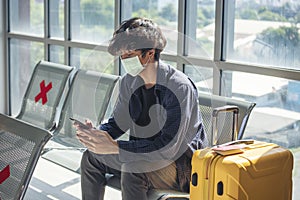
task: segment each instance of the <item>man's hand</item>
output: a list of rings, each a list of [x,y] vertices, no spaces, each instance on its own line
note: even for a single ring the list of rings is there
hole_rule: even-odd
[[[106,131],[98,130],[94,128],[92,128],[92,125],[87,123],[91,128],[88,129],[80,127],[81,126],[76,126],[76,123],[74,123],[74,127],[75,126],[77,130],[76,134],[78,139],[84,146],[88,148],[88,150],[94,153],[99,154],[118,154],[119,150],[117,142],[111,138],[111,137]]]

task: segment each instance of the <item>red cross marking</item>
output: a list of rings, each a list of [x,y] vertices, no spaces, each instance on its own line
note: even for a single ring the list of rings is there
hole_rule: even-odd
[[[1,185],[3,181],[4,182],[10,175],[10,167],[8,164],[0,173],[0,183]]]
[[[42,103],[43,105],[48,101],[47,96],[47,92],[49,92],[49,91],[52,87],[52,82],[50,82],[46,87],[45,84],[45,80],[43,80],[40,84],[40,88],[41,92],[36,96],[35,97],[35,102],[37,102],[41,99],[42,99]]]

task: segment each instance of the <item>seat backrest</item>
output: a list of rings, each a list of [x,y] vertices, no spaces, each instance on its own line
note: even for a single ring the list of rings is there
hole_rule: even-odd
[[[199,92],[199,104],[205,130],[208,136],[210,144],[212,144],[211,137],[213,127],[213,123],[212,114],[214,108],[220,107],[228,105],[233,105],[238,107],[239,111],[237,125],[238,136],[237,139],[242,139],[248,120],[252,110],[256,104],[251,102],[239,100],[227,97],[215,95]],[[218,117],[217,124],[215,128],[218,130],[217,134],[217,144],[222,144],[228,142],[232,140],[233,113],[227,112],[223,112]]]
[[[0,174],[6,176],[1,178],[3,182],[0,185],[0,199],[6,200],[22,199],[30,181],[33,172],[43,147],[45,144],[52,136],[50,132],[44,129],[35,126],[31,124],[15,118],[0,114],[0,170],[2,173],[5,169],[5,174],[3,173]]]
[[[30,80],[22,102],[20,113],[15,117],[17,118],[33,124],[46,129],[51,129],[54,125],[55,113],[57,108],[59,104],[64,91],[65,87],[68,82],[69,78],[74,67],[49,62],[45,61],[40,61],[35,67]]]
[[[99,125],[102,121],[104,117],[108,107],[114,89],[116,84],[119,79],[119,76],[103,73],[92,71],[78,70],[74,76],[70,89],[63,106],[59,123],[58,129],[54,133],[53,140],[59,143],[69,147],[83,147],[76,137],[75,128],[73,127],[73,123],[69,118],[71,117],[83,122],[87,119],[91,120],[94,126]]]

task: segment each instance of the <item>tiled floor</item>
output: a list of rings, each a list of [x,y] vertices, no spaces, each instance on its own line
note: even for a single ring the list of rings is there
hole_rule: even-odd
[[[81,199],[80,179],[80,175],[70,170],[60,166],[44,158],[40,158],[32,178],[28,189],[24,199],[27,200],[77,200]],[[300,161],[300,148],[293,150],[295,167],[293,173],[294,177],[293,182],[293,200],[300,200]],[[105,195],[105,200],[121,200],[121,195],[120,191],[107,187]]]
[[[56,164],[43,158],[40,158],[32,178],[28,189],[24,199],[27,200],[77,200],[81,199],[80,179],[80,175]],[[115,190],[111,188],[107,188],[105,195],[105,200],[121,200],[121,195],[120,191]]]

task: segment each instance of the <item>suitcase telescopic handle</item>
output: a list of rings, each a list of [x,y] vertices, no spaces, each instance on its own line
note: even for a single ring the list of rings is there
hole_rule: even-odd
[[[213,126],[216,130],[213,128],[212,129],[211,137],[212,145],[213,146],[217,144],[217,137],[218,133],[217,124],[217,118],[219,113],[224,112],[232,112],[233,114],[233,121],[232,132],[232,136],[231,140],[233,141],[237,140],[238,128],[238,118],[239,110],[238,106],[232,105],[227,105],[223,106],[214,108],[212,112],[213,122]]]
[[[240,139],[242,140],[237,140],[228,142],[220,145],[215,146],[218,147],[220,147],[234,145],[242,144],[249,145],[254,143],[254,140],[252,139]]]
[[[225,106],[214,108],[212,113],[213,117],[217,117],[217,115],[221,112],[234,112],[232,113],[237,114],[239,113],[239,109],[238,106],[232,105],[227,105]]]

